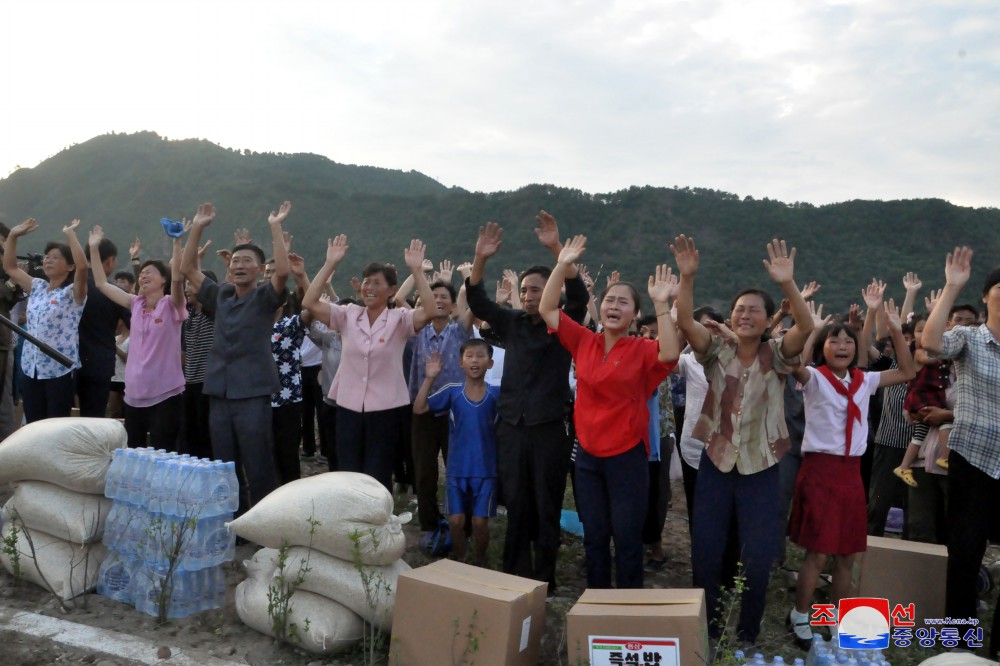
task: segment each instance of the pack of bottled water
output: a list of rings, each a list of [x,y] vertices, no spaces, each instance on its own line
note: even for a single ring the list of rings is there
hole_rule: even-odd
[[[840,647],[836,636],[827,641],[819,634],[814,634],[808,655],[805,661],[805,666],[837,666],[844,664],[851,666],[891,666],[890,662],[886,660],[881,650],[876,649],[870,650],[845,649]]]
[[[207,460],[150,448],[116,449],[107,476],[105,495],[114,501],[105,523],[104,544],[112,552],[100,567],[97,592],[123,603],[133,604],[138,611],[157,616],[160,601],[168,598],[167,617],[178,618],[200,611],[222,607],[225,599],[225,575],[220,565],[234,558],[235,535],[226,528],[239,504],[239,489],[234,463]]]

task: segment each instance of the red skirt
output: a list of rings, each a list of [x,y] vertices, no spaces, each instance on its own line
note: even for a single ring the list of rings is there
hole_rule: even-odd
[[[866,499],[860,469],[860,457],[848,457],[819,453],[806,453],[796,479],[792,513],[789,521],[788,534],[791,540],[808,551],[830,555],[847,555],[866,551],[867,542],[867,516]]]

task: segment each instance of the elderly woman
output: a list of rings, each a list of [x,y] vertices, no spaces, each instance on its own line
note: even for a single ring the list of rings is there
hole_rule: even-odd
[[[42,268],[46,279],[31,277],[17,265],[17,239],[38,229],[35,219],[29,219],[10,230],[3,256],[3,267],[12,281],[28,294],[26,330],[71,359],[72,365],[68,368],[44,353],[30,341],[25,343],[20,363],[26,379],[21,390],[23,398],[25,420],[30,423],[44,418],[70,416],[75,393],[74,371],[80,368],[78,330],[87,296],[87,261],[75,232],[81,221],[75,219],[62,229],[67,243],[49,242],[45,247]]]

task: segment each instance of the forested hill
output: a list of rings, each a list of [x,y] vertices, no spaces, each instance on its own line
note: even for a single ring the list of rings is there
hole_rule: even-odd
[[[294,249],[306,257],[308,270],[314,271],[322,261],[326,238],[346,232],[351,248],[334,284],[345,294],[348,280],[365,262],[377,259],[403,266],[402,250],[412,236],[425,240],[431,259],[471,260],[478,227],[487,219],[497,220],[505,229],[503,248],[489,267],[492,278],[502,269],[552,262],[531,231],[535,214],[543,208],[557,217],[563,235],[582,233],[590,237],[585,261],[593,273],[620,270],[624,278],[643,283],[656,263],[670,260],[666,244],[679,232],[695,236],[703,262],[696,289],[696,302],[725,302],[741,287],[768,284],[762,264],[767,240],[779,236],[798,248],[797,281],[818,280],[824,287],[816,299],[834,310],[843,310],[874,275],[889,282],[891,295],[902,298],[901,275],[909,270],[918,272],[928,290],[942,285],[945,252],[958,243],[975,249],[973,278],[962,299],[979,303],[978,292],[985,272],[1000,264],[1000,210],[963,208],[941,200],[855,201],[823,206],[755,199],[707,189],[636,187],[604,195],[544,185],[529,185],[513,192],[475,193],[444,186],[421,173],[337,164],[322,156],[261,154],[228,150],[205,141],[168,141],[152,133],[106,135],[67,149],[32,169],[20,169],[0,183],[0,215],[10,224],[32,215],[43,230],[24,240],[18,250],[38,251],[46,239],[58,238],[62,223],[79,216],[85,229],[100,223],[125,255],[129,240],[140,235],[147,256],[167,253],[159,218],[191,216],[199,202],[212,201],[220,211],[208,234],[216,248],[230,244],[234,228],[247,226],[267,247],[267,213],[289,198],[294,208],[285,228],[295,236]]]

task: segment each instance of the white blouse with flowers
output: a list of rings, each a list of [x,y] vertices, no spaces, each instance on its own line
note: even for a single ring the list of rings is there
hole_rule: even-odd
[[[27,303],[27,331],[69,357],[74,363],[69,369],[45,354],[34,344],[25,340],[21,361],[22,369],[28,378],[51,379],[63,376],[81,366],[79,359],[79,326],[85,303],[77,304],[74,299],[74,286],[72,282],[50,291],[48,281],[34,277]]]

